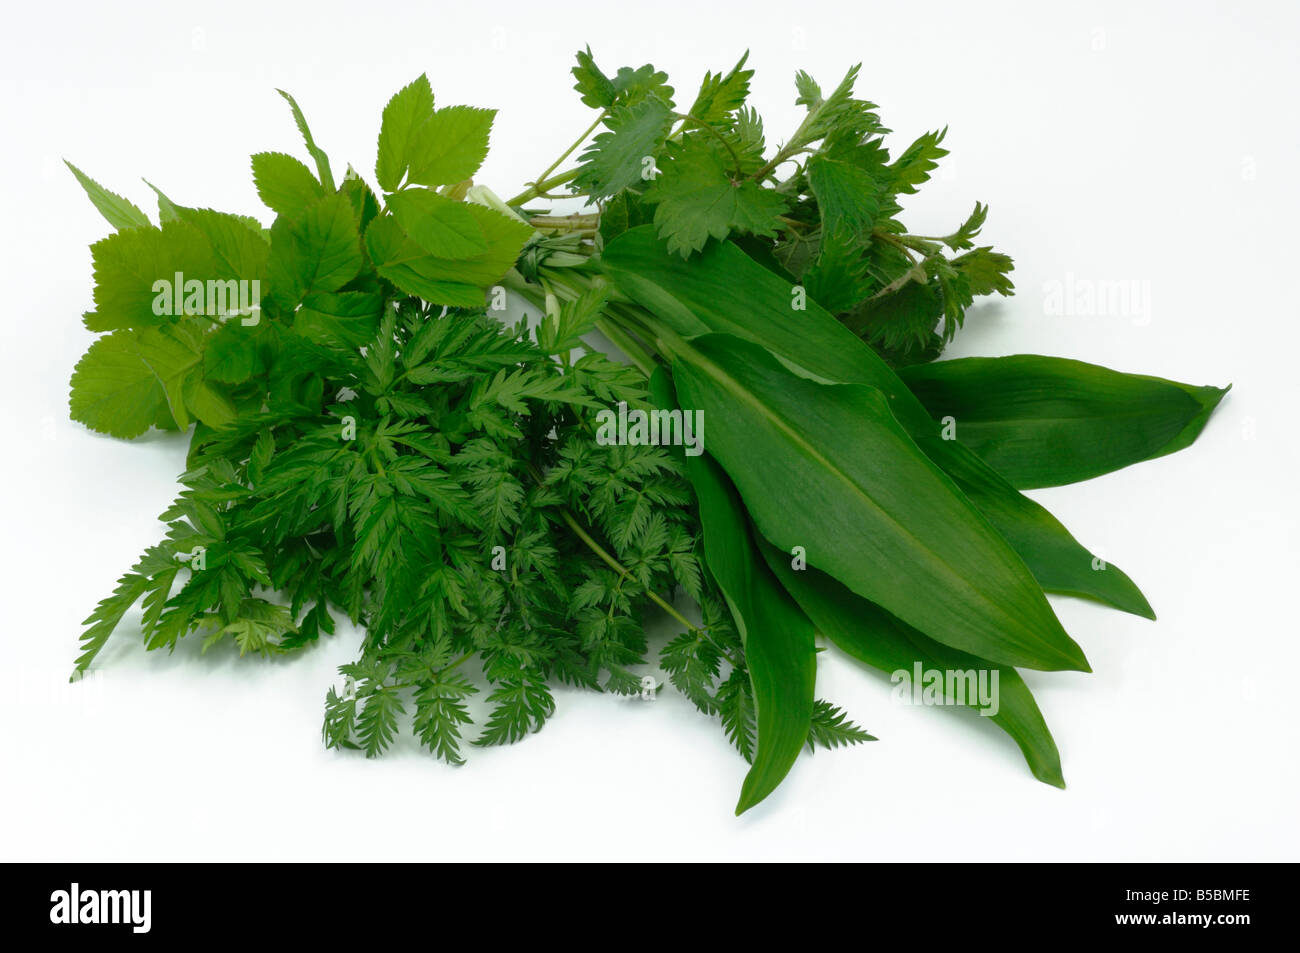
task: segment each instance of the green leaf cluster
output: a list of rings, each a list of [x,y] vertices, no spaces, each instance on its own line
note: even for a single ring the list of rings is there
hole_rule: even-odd
[[[747,55],[728,71],[706,74],[688,108],[653,65],[603,72],[586,49],[572,71],[581,100],[599,113],[591,128],[509,202],[473,181],[487,152],[494,110],[436,105],[425,75],[398,91],[382,111],[373,188],[349,166],[339,182],[295,99],[285,94],[309,161],[270,151],[252,156],[253,183],[272,223],[178,204],[157,190],[158,220],[69,167],[116,233],[92,246],[96,291],[84,324],[97,336],[72,374],[70,413],[92,429],[129,439],[154,428],[189,432],[189,454],[178,500],[161,516],[167,530],[87,618],[78,668],[85,669],[137,604],[145,646],[170,649],[186,636],[252,657],[295,652],[350,622],[362,632],[358,654],[325,695],[324,743],[379,756],[406,733],[440,760],[459,765],[469,747],[516,743],[552,718],[564,687],[654,698],[659,678],[712,719],[748,764],[736,810],[748,810],[776,791],[805,748],[852,746],[873,738],[817,692],[818,651],[829,646],[889,675],[922,668],[996,674],[1002,696],[990,717],[1015,741],[1035,778],[1063,787],[1059,750],[1019,669],[1090,671],[1083,649],[1060,624],[1047,594],[1075,596],[1154,619],[1148,600],[1124,572],[1093,553],[1022,489],[1071,483],[1185,448],[1198,437],[1225,392],[1038,355],[933,362],[979,296],[1012,293],[1011,258],[977,243],[989,210],[981,203],[949,236],[915,236],[902,225],[903,200],[927,183],[947,151],[940,130],[891,153],[875,105],[854,95],[857,67],[827,94],[806,72],[795,76],[802,121],[775,149],[749,99]],[[599,414],[614,410],[700,415],[708,442],[694,448],[601,438]],[[507,289],[543,312],[535,327],[499,320]],[[562,216],[535,205],[568,185],[590,209]],[[649,616],[666,614],[676,626],[663,645],[646,636]],[[599,334],[627,361],[588,348]],[[945,689],[946,704],[978,704]]]

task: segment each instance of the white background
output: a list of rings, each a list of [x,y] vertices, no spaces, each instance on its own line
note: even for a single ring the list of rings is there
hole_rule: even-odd
[[[0,858],[7,859],[940,859],[1297,859],[1297,670],[1296,344],[1300,138],[1295,3],[624,3],[313,3],[10,4],[0,45],[4,147],[0,152],[4,536],[0,641]],[[269,217],[252,188],[247,156],[263,149],[303,153],[278,87],[294,92],[339,173],[349,161],[371,178],[380,109],[395,90],[427,70],[439,101],[501,108],[481,181],[508,195],[539,173],[591,119],[568,75],[574,50],[589,42],[605,69],[654,61],[688,100],[705,69],[727,70],[747,47],[771,141],[797,124],[792,75],[802,67],[830,87],[853,62],[864,61],[859,87],[903,143],[928,128],[949,124],[950,164],[908,207],[913,232],[949,231],[979,198],[993,207],[985,237],[1016,258],[1017,297],[974,310],[950,355],[1043,353],[1235,389],[1192,449],[1078,486],[1035,492],[1085,544],[1125,567],[1161,614],[1157,624],[1064,598],[1054,602],[1096,672],[1028,675],[1062,752],[1068,791],[1035,782],[1009,739],[979,717],[895,705],[886,681],[836,656],[822,658],[819,688],[883,740],[860,748],[802,758],[777,795],[739,820],[731,814],[744,769],[718,728],[669,691],[652,703],[562,691],[557,714],[541,733],[514,747],[472,752],[469,766],[449,770],[406,742],[378,762],[324,750],[319,734],[324,692],[358,643],[352,630],[286,661],[144,652],[127,624],[102,655],[96,680],[67,685],[82,619],[161,530],[155,518],[171,500],[185,442],[154,436],[129,444],[95,435],[66,419],[66,379],[91,338],[78,319],[92,301],[89,244],[109,231],[59,160],[65,156],[152,212],[145,175],[179,202]],[[1067,279],[1147,282],[1150,314],[1049,316],[1044,289]]]

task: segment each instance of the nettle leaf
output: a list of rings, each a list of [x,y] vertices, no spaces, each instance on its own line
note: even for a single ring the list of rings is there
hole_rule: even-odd
[[[667,165],[646,192],[645,201],[656,204],[654,223],[660,237],[666,240],[669,250],[686,257],[703,248],[710,238],[722,240],[734,232],[765,236],[775,235],[787,203],[782,195],[750,179],[734,180],[726,165],[727,154],[718,143],[702,135],[693,135],[669,147]]]
[[[994,252],[990,245],[972,250],[951,260],[951,264],[966,280],[969,292],[973,296],[981,296],[996,293],[1006,297],[1014,294],[1014,285],[1009,276],[1014,267],[1014,263],[1010,256]]]
[[[496,110],[462,106],[452,106],[436,110],[413,134],[409,149],[409,183],[436,186],[458,183],[471,178],[477,171],[487,154],[490,133]]]
[[[299,217],[317,200],[325,194],[325,189],[306,165],[296,158],[282,153],[266,152],[252,155],[253,175],[258,194],[264,204],[280,215],[293,219]]]
[[[843,232],[824,234],[817,259],[801,278],[811,297],[824,308],[834,313],[846,312],[870,293],[871,281],[867,273],[860,246]]]
[[[485,234],[473,212],[463,202],[458,202],[427,189],[410,189],[390,195],[387,200],[388,208],[407,235],[432,256],[450,259],[465,259],[486,253],[488,248]]]
[[[846,162],[819,155],[808,160],[807,172],[811,188],[817,199],[824,232],[834,234],[844,230],[860,240],[869,236],[880,210],[881,189],[877,182],[864,170]]]
[[[570,70],[577,80],[574,89],[579,92],[583,103],[589,107],[608,110],[617,105],[626,105],[650,97],[658,98],[668,105],[672,105],[673,88],[667,85],[668,75],[658,71],[649,63],[635,70],[628,67],[621,67],[613,79],[606,76],[596,64],[589,48],[576,54],[578,64]]]
[[[104,188],[71,163],[64,159],[65,163],[86,192],[91,201],[109,223],[119,230],[147,226],[151,224],[146,214],[128,200]]]
[[[909,194],[914,194],[919,186],[927,181],[941,159],[948,154],[948,150],[943,148],[940,144],[946,136],[947,128],[938,131],[925,133],[912,143],[889,168],[891,179],[891,191]]]
[[[733,114],[744,104],[749,94],[749,82],[755,71],[742,69],[749,55],[747,50],[733,69],[725,74],[706,73],[697,97],[688,114],[695,119],[710,125],[730,126]]]
[[[434,97],[427,75],[422,75],[394,95],[383,111],[375,172],[380,188],[387,192],[396,191],[400,186],[410,164],[412,147],[416,131],[427,121],[434,111]]]
[[[669,106],[657,98],[649,97],[634,105],[615,108],[606,122],[608,130],[597,135],[581,156],[579,172],[574,181],[574,188],[587,192],[594,198],[610,197],[630,187],[645,183],[654,172],[654,158],[662,147],[672,122],[672,115]]]

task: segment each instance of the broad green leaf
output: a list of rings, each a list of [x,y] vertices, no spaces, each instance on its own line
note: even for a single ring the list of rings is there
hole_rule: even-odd
[[[176,302],[175,285],[178,274],[183,282],[194,280],[203,282],[216,277],[216,265],[209,243],[199,230],[187,223],[169,222],[159,228],[144,226],[118,232],[91,245],[95,282],[94,297],[96,310],[85,315],[86,326],[94,332],[165,324],[183,311],[184,299]]]
[[[1108,564],[1106,571],[1093,571],[1094,559],[1045,509],[1017,492],[959,442],[941,439],[940,427],[897,375],[870,348],[813,301],[806,301],[804,311],[795,310],[792,285],[729,243],[722,243],[687,261],[671,255],[648,228],[631,229],[606,247],[601,260],[618,287],[686,338],[711,331],[733,334],[757,343],[819,381],[871,385],[887,396],[894,416],[932,460],[948,472],[982,512],[1011,543],[1043,587],[1054,592],[1084,595],[1136,614],[1150,616],[1150,606],[1118,567]]]
[[[296,221],[280,216],[272,228],[271,254],[269,264],[270,289],[279,307],[286,312],[291,311],[309,291],[336,291],[357,275],[363,264],[356,219],[346,194],[335,193],[315,201]]]
[[[184,379],[183,394],[186,407],[193,416],[207,426],[213,428],[221,428],[235,421],[238,415],[235,407],[226,394],[222,390],[197,375],[191,375]]]
[[[388,196],[387,206],[406,234],[430,255],[448,259],[467,259],[486,253],[488,249],[486,237],[475,215],[465,203],[458,202],[427,189],[408,189]]]
[[[442,282],[469,283],[485,289],[500,280],[515,263],[525,243],[533,233],[532,228],[523,222],[480,205],[465,203],[464,207],[482,230],[487,249],[484,253],[467,258],[451,259],[430,255],[399,228],[397,232],[409,247],[402,250],[401,259],[418,258],[418,270],[428,278]],[[386,225],[382,220],[373,223],[367,234],[378,232],[387,242],[396,238],[392,233],[396,223]],[[376,257],[375,249],[371,249],[372,260],[378,265],[380,261],[391,262],[390,256]]]
[[[94,430],[119,437],[132,438],[141,435],[163,415],[171,418],[182,430],[190,423],[183,399],[184,378],[198,364],[199,356],[193,346],[165,329],[147,328],[139,331],[119,330],[95,340],[77,365],[71,379],[70,416]]]
[[[770,567],[817,628],[827,638],[844,652],[889,675],[901,671],[912,675],[918,662],[924,671],[961,672],[988,670],[998,672],[997,714],[986,716],[1015,740],[1036,779],[1058,787],[1065,787],[1057,746],[1028,687],[1014,668],[995,665],[987,660],[960,651],[928,637],[854,593],[829,576],[813,568],[793,569],[790,557],[768,544],[762,549]],[[950,704],[956,700],[944,693]]]
[[[320,344],[358,348],[374,340],[383,306],[383,295],[376,292],[342,292],[338,293],[311,293],[306,296],[301,306],[294,314],[293,331]]]
[[[487,154],[490,131],[496,111],[465,106],[452,106],[437,110],[415,131],[410,148],[408,179],[410,183],[431,186],[453,184],[471,178],[477,171]]]
[[[63,160],[86,192],[92,203],[109,223],[119,230],[151,225],[145,213],[127,199],[104,188],[71,163]]]
[[[282,153],[267,152],[255,154],[251,158],[255,185],[259,196],[264,204],[280,215],[293,219],[300,217],[311,205],[325,194],[325,190],[305,164],[293,157]]]
[[[484,289],[478,285],[445,278],[452,263],[433,258],[405,234],[394,218],[384,217],[373,222],[366,232],[365,240],[369,256],[379,274],[405,293],[420,297],[432,303],[456,307],[481,307],[485,299]]]
[[[870,386],[821,384],[792,374],[764,349],[730,335],[710,335],[674,344],[674,374],[682,407],[702,411],[707,424],[706,448],[732,477],[760,533],[783,549],[803,545],[811,565],[823,569],[857,592],[933,637],[996,662],[1048,670],[1090,670],[1082,651],[1065,633],[1023,561],[952,483],[920,450],[894,418],[882,393]]]
[[[734,486],[717,463],[706,454],[685,458],[686,473],[697,495],[707,564],[727,602],[743,644],[757,711],[757,747],[752,766],[744,781],[735,813],[741,814],[768,796],[788,773],[808,739],[814,699],[816,654],[812,624],[777,582],[760,557],[743,506]],[[666,375],[660,368],[651,388],[657,405],[666,408],[676,407]]]
[[[1092,599],[1144,618],[1154,619],[1156,614],[1138,587],[1120,568],[1097,557],[1079,543],[1049,511],[1017,490],[989,466],[959,443],[931,435],[916,438],[919,447],[952,478],[963,493],[1018,553],[1045,591]]]
[[[245,326],[237,320],[226,323],[207,338],[203,351],[204,377],[210,380],[228,383],[239,383],[248,379],[259,369],[261,363],[254,327]]]
[[[865,344],[813,301],[805,301],[803,310],[798,310],[797,288],[753,260],[731,242],[718,243],[688,260],[670,254],[649,226],[627,230],[605,248],[601,260],[619,288],[668,323],[677,334],[687,337],[707,332],[729,333],[754,342],[824,381],[869,384],[887,395],[895,415],[906,427],[939,429],[896,374]]]
[[[137,332],[134,346],[139,357],[159,381],[172,417],[179,429],[186,430],[190,423],[190,412],[185,396],[188,383],[200,360],[198,333],[192,325],[167,327],[161,329],[147,328]]]
[[[293,117],[308,150],[315,162],[318,170],[319,180],[326,192],[331,193],[335,191],[335,185],[327,156],[315,143],[302,111],[293,96],[283,90],[276,90],[290,106]]]
[[[208,240],[213,250],[217,276],[224,278],[245,281],[266,281],[270,247],[262,232],[260,225],[244,217],[210,210],[175,207],[175,212],[180,219],[200,230]]]
[[[387,192],[392,192],[399,188],[410,164],[412,143],[415,132],[434,112],[434,96],[427,76],[422,74],[417,79],[394,95],[383,110],[375,173],[380,188]]]
[[[159,381],[152,371],[141,359],[135,347],[135,334],[128,330],[119,330],[96,339],[77,364],[71,379],[70,416],[93,430],[122,438],[135,438],[148,430],[161,410],[166,409],[166,397]]]
[[[1080,481],[1185,448],[1198,437],[1228,388],[1189,385],[1155,377],[1127,374],[1075,360],[1031,355],[995,358],[966,358],[903,369],[902,378],[935,418],[953,417],[956,437],[1018,489],[1054,486]]]

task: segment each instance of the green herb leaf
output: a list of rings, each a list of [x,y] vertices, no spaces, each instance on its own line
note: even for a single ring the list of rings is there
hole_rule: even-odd
[[[784,549],[803,545],[809,562],[935,638],[1004,664],[1051,670],[1089,670],[1083,653],[1064,631],[1023,562],[947,478],[920,451],[894,419],[882,393],[861,385],[822,385],[793,375],[765,350],[727,335],[704,335],[676,354],[674,372],[682,405],[702,410],[709,423],[708,449],[734,480],[761,534]],[[748,465],[755,457],[765,462],[759,469]],[[852,442],[836,436],[853,432]]]
[[[1000,358],[967,358],[904,369],[903,378],[933,416],[954,418],[957,437],[1011,483],[1020,489],[1061,485],[1090,478],[1185,448],[1196,439],[1228,389],[1184,384],[1155,377],[1128,374],[1065,358],[1020,355]]]
[[[401,185],[412,159],[412,146],[417,130],[427,121],[434,111],[434,97],[427,75],[421,74],[417,79],[394,95],[384,109],[378,143],[378,155],[375,172],[380,188],[387,192],[396,191]]]
[[[438,186],[457,183],[472,177],[486,157],[491,127],[497,111],[464,106],[452,106],[436,110],[413,134],[410,148],[408,182],[429,186]]]
[[[300,217],[310,206],[325,194],[325,190],[306,165],[294,157],[280,153],[267,152],[252,155],[252,164],[254,179],[258,193],[264,204],[280,215],[293,219]]]
[[[957,672],[997,671],[998,677],[998,711],[990,719],[1015,739],[1036,779],[1058,787],[1065,787],[1057,746],[1028,687],[1014,668],[996,665],[928,637],[854,593],[824,573],[811,568],[794,570],[788,555],[768,545],[762,549],[770,567],[821,632],[844,652],[889,675],[902,671],[911,677],[918,663],[924,671]],[[955,700],[945,690],[944,697],[951,705]]]
[[[725,239],[733,232],[765,236],[775,235],[779,217],[786,207],[786,201],[780,194],[762,187],[752,180],[736,180],[728,172],[725,152],[716,142],[697,134],[668,148],[669,162],[646,192],[645,201],[656,205],[654,223],[660,237],[667,241],[668,249],[684,257],[703,248],[710,238]]]
[[[148,217],[136,206],[128,200],[104,188],[71,163],[64,159],[65,163],[86,192],[94,205],[111,225],[120,230],[151,225]]]

